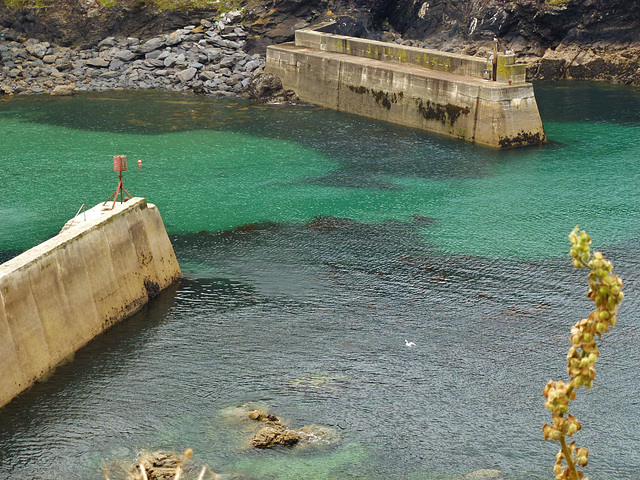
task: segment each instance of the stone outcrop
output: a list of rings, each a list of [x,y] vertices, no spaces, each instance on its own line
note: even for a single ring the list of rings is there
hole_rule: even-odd
[[[299,429],[288,429],[277,416],[260,410],[252,410],[247,414],[248,418],[265,424],[254,435],[251,440],[251,446],[258,448],[271,448],[279,445],[284,446],[304,445],[308,446],[316,444],[329,444],[334,442],[337,438],[337,433],[332,429],[315,425],[311,425],[305,426]]]
[[[252,446],[259,448],[270,448],[277,445],[290,446],[294,445],[300,441],[300,435],[294,430],[290,430],[279,424],[275,424],[261,428],[253,437],[251,442]]]
[[[134,0],[121,0],[107,7],[96,1],[51,0],[46,8],[14,9],[0,3],[0,43],[17,40],[22,37],[87,52],[92,51],[105,38],[138,39],[141,44],[162,34],[167,37],[144,46],[119,45],[124,52],[118,60],[126,63],[147,60],[146,54],[165,47],[177,48],[185,41],[177,31],[186,25],[198,25],[203,18],[210,23],[242,23],[245,35],[241,50],[250,56],[256,54],[263,55],[267,46],[292,40],[294,31],[324,20],[336,20],[341,34],[467,54],[484,56],[495,36],[518,55],[518,61],[529,62],[529,79],[552,80],[562,78],[588,79],[635,84],[640,84],[638,57],[640,41],[640,2],[629,0],[452,0],[441,2],[414,0],[332,0],[238,1],[239,10],[220,15],[215,6],[207,10],[190,9],[158,10]],[[198,67],[189,67],[198,70],[191,79],[184,79],[191,73],[168,72],[171,87],[160,79],[158,88],[179,88],[187,85],[200,91],[231,91],[224,87],[191,85],[201,80]],[[40,45],[33,45],[26,51],[28,56],[43,62],[42,70],[53,68],[64,74],[78,66],[53,57]],[[100,66],[104,61],[84,57],[97,65],[88,83],[92,84],[105,68],[120,73],[111,60],[108,67]],[[137,64],[138,78],[133,77],[129,83],[122,81],[117,88],[137,88],[141,72],[146,79],[147,72]],[[235,90],[235,79],[225,84]],[[126,51],[137,55],[129,60]],[[13,80],[21,75],[14,71]]]
[[[259,103],[294,103],[299,99],[293,90],[285,90],[279,77],[269,73],[261,73],[261,74],[253,76],[241,93],[243,97],[253,100]]]
[[[529,73],[531,78],[543,80],[573,79],[602,81],[627,84],[640,85],[640,44],[603,43],[587,46],[579,46],[569,43],[563,43],[554,49],[548,49],[541,58],[529,58]]]
[[[272,414],[262,411],[253,409],[249,412],[247,416],[251,419],[257,421],[263,422],[280,423],[280,421],[276,415]]]

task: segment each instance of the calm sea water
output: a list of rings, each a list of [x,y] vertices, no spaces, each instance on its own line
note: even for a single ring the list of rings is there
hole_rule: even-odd
[[[125,189],[159,206],[185,277],[132,318],[102,335],[48,377],[0,411],[0,479],[100,479],[102,465],[132,461],[141,449],[195,449],[195,461],[208,464],[217,472],[244,479],[452,479],[481,468],[499,469],[512,480],[551,479],[556,446],[542,439],[541,427],[548,419],[541,392],[549,378],[564,379],[569,326],[589,313],[584,274],[570,269],[567,235],[576,223],[590,231],[595,247],[605,252],[627,284],[617,328],[603,340],[594,389],[578,396],[573,413],[584,423],[576,441],[591,450],[589,477],[600,480],[633,480],[640,470],[640,329],[638,291],[640,284],[640,89],[577,83],[536,85],[536,94],[550,143],[542,147],[498,151],[311,106],[258,106],[238,100],[218,100],[157,92],[92,94],[63,98],[33,97],[0,98],[0,187],[0,260],[6,260],[55,234],[83,203],[90,206],[106,199],[117,187],[111,156],[128,154]],[[242,403],[262,404],[295,427],[315,423],[336,429],[340,440],[321,448],[257,451],[245,447],[249,432],[227,414]]]

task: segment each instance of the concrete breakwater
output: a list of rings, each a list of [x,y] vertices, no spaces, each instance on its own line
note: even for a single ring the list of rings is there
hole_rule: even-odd
[[[427,130],[495,147],[508,147],[538,144],[546,140],[532,85],[525,81],[525,65],[515,63],[515,55],[498,54],[494,65],[486,59],[339,35],[331,33],[332,24],[328,23],[313,28],[296,31],[294,42],[268,47],[265,71],[281,78],[284,88],[294,90],[301,100],[338,110]]]
[[[181,272],[158,210],[143,198],[135,198],[110,210],[111,202],[105,208],[101,204],[71,220],[59,234],[0,266],[0,372],[0,408],[65,359],[109,327],[134,313],[161,290],[177,280]]]
[[[36,94],[40,93],[69,94],[75,91],[101,91],[115,89],[162,89],[182,92],[189,91],[227,96],[238,94],[249,82],[252,73],[264,66],[264,57],[258,54],[250,55],[242,51],[247,34],[240,24],[235,23],[238,18],[232,15],[216,21],[201,20],[200,25],[192,25],[143,41],[137,38],[105,38],[94,47],[77,50],[31,39],[21,38],[16,32],[0,29],[0,94]]]

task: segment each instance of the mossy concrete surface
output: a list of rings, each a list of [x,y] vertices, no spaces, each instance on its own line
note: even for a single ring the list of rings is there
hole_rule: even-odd
[[[425,49],[412,48],[355,38],[338,36],[316,31],[307,30],[296,33],[296,42],[268,47],[266,71],[280,77],[285,89],[293,89],[301,100],[338,110],[447,135],[490,146],[502,148],[536,144],[546,141],[532,85],[523,81],[523,70],[513,63],[511,58],[500,64],[500,82],[483,79],[487,65],[487,60],[442,52],[440,55]]]
[[[142,198],[134,198],[111,209],[112,203],[101,204],[71,220],[59,234],[0,266],[0,372],[0,408],[107,328],[133,314],[161,290],[180,278],[181,271],[157,208]]]

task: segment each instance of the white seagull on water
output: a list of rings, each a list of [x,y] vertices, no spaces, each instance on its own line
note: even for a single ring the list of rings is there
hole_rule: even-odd
[[[406,339],[405,340],[405,344],[407,347],[411,347],[417,345],[413,342],[411,342]]]

